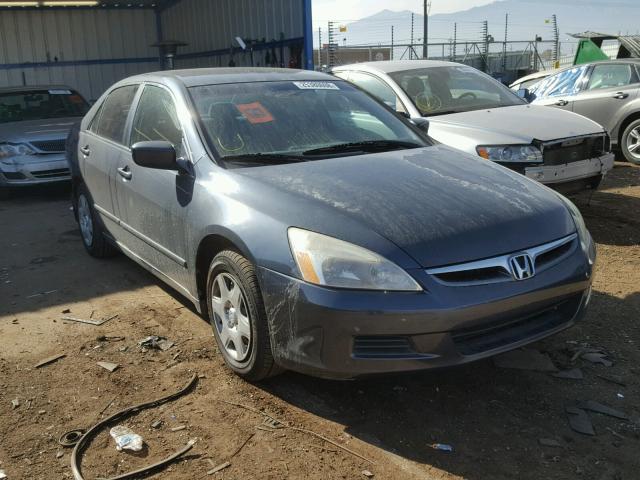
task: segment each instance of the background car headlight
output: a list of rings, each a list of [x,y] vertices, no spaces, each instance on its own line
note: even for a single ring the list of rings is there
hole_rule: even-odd
[[[25,144],[20,144],[2,143],[0,146],[0,159],[11,157],[32,155],[36,153],[32,148]]]
[[[393,263],[366,249],[335,238],[309,231],[296,228],[290,228],[288,234],[291,249],[303,279],[310,283],[331,287],[374,290],[415,291],[423,290],[408,273]]]
[[[536,147],[531,145],[503,145],[499,146],[479,146],[475,148],[479,156],[486,159],[498,162],[508,162],[537,163],[543,162],[542,152]]]

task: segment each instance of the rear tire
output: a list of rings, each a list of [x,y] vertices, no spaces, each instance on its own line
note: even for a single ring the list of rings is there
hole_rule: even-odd
[[[234,251],[226,250],[215,256],[209,269],[207,281],[207,306],[209,318],[219,350],[227,366],[238,375],[246,380],[256,382],[278,374],[283,370],[274,362],[270,340],[268,322],[254,267],[246,258]]]
[[[78,187],[76,194],[76,206],[78,223],[80,228],[82,242],[87,252],[92,256],[96,258],[106,258],[114,256],[117,252],[116,248],[105,238],[105,231],[95,210],[90,195],[85,187],[82,185]]]
[[[640,119],[636,119],[626,126],[621,138],[620,147],[622,153],[626,160],[636,165],[640,165]]]

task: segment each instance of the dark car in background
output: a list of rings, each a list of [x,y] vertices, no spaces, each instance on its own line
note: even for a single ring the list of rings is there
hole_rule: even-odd
[[[640,165],[640,59],[619,59],[610,61],[603,61],[569,67],[542,80],[528,89],[528,96],[533,105],[546,105],[580,114],[597,122],[606,128],[610,135],[613,146],[617,148],[628,161]]]
[[[8,187],[17,187],[64,181],[69,181],[71,177],[65,154],[65,140],[73,124],[79,121],[89,109],[89,105],[79,93],[66,86],[22,86],[10,88],[0,88],[0,195],[8,193]]]
[[[443,145],[434,145],[422,131],[355,86],[329,75],[306,71],[238,68],[171,71],[134,76],[112,86],[82,120],[78,142],[79,176],[75,179],[78,217],[85,249],[92,255],[105,258],[117,248],[189,299],[210,320],[219,350],[229,368],[250,381],[262,379],[287,368],[315,375],[339,378],[458,365],[516,348],[567,328],[582,316],[590,299],[595,246],[576,207],[561,195],[509,169]]]

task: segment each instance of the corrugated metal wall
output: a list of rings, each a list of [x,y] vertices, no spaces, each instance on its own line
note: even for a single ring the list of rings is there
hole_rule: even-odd
[[[119,79],[138,73],[158,69],[158,49],[149,46],[156,41],[155,13],[151,10],[131,9],[121,10],[58,9],[54,10],[0,10],[0,86],[22,85],[24,80],[28,85],[58,83],[65,84],[78,89],[87,99],[95,99],[109,86]],[[26,63],[39,63],[37,67],[29,67]]]
[[[239,51],[238,46],[234,39],[237,35],[245,39],[264,40],[270,42],[285,40],[286,47],[264,48],[256,47],[254,54],[254,66],[265,66],[267,59],[271,64],[274,52],[279,64],[289,66],[290,46],[297,45],[304,34],[303,27],[303,2],[299,0],[183,0],[162,13],[163,39],[184,41],[190,45],[179,49],[175,68],[187,68],[213,66],[228,66],[231,57],[227,51],[233,46],[237,48],[232,58],[237,66],[246,66],[251,64],[250,54]]]

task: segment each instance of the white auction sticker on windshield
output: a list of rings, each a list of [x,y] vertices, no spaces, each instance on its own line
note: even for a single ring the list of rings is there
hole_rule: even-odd
[[[293,82],[299,89],[322,90],[340,90],[338,86],[334,83],[330,82],[318,81],[297,81]]]
[[[71,95],[72,92],[70,90],[62,89],[55,89],[51,90],[47,90],[50,95]]]

